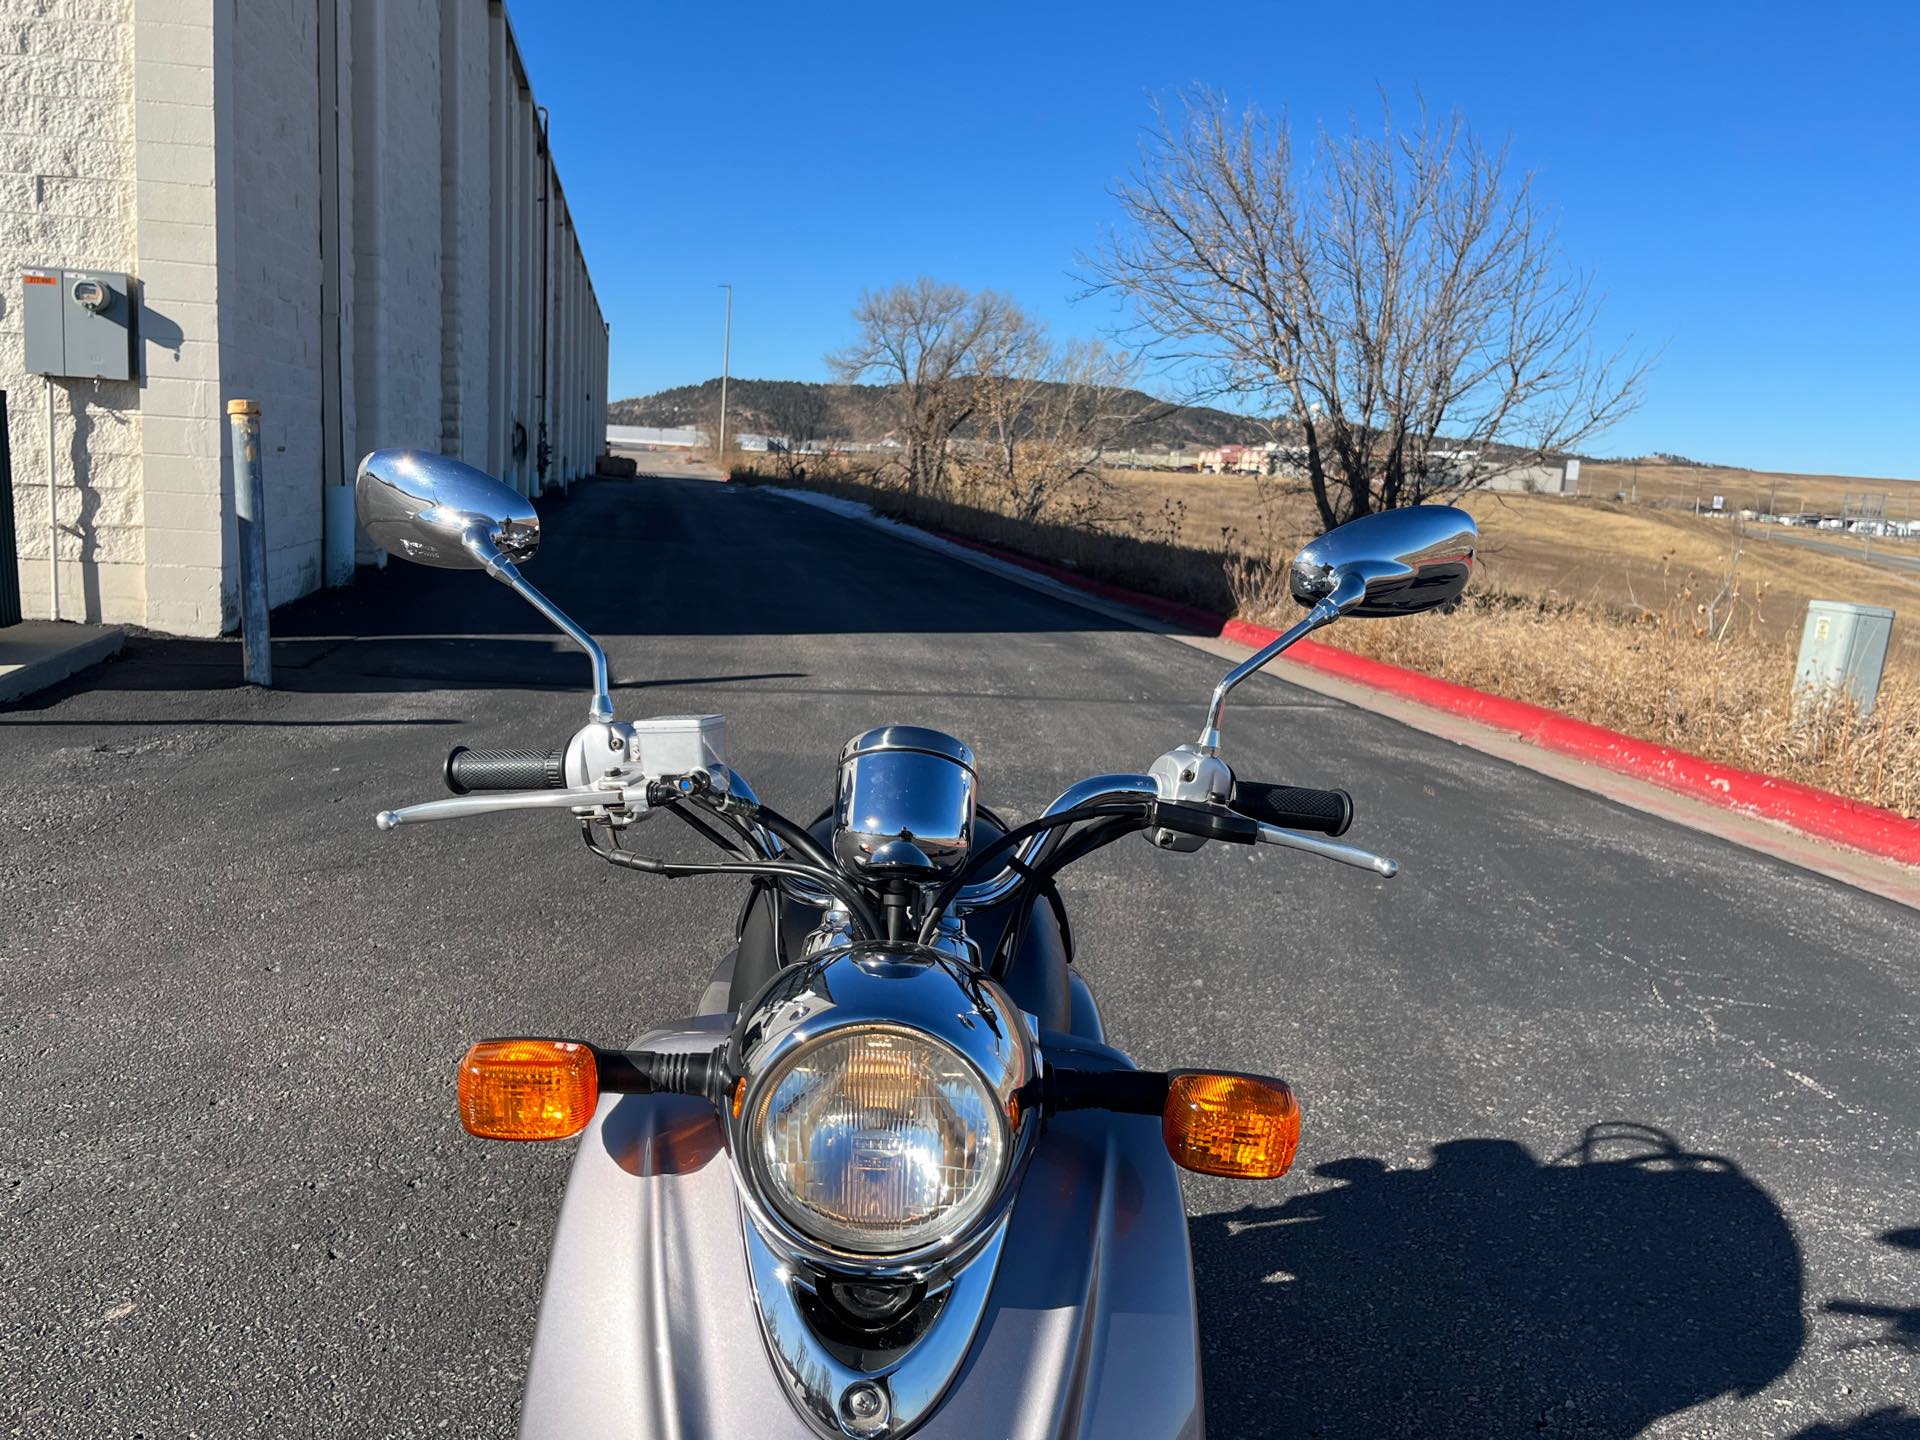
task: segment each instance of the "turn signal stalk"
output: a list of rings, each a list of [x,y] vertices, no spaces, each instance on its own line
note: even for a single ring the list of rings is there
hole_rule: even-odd
[[[1093,1070],[1053,1067],[1044,1072],[1041,1103],[1051,1112],[1093,1109],[1128,1114],[1161,1116],[1164,1142],[1175,1163],[1195,1172],[1233,1178],[1266,1179],[1285,1175],[1293,1161],[1300,1135],[1300,1109],[1291,1087],[1282,1079],[1225,1072],[1181,1071],[1167,1073],[1115,1068]]]
[[[460,1064],[458,1083],[460,1116],[465,1130],[479,1138],[520,1141],[563,1139],[579,1134],[594,1116],[600,1094],[659,1093],[702,1096],[715,1101],[730,1085],[720,1052],[671,1052],[606,1050],[578,1041],[524,1038],[481,1041],[470,1048]]]

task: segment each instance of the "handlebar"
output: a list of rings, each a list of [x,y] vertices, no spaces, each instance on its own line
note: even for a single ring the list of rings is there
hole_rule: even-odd
[[[1235,780],[1227,813],[1161,799],[1157,780],[1148,774],[1109,774],[1088,778],[1069,788],[1045,809],[1045,818],[1091,806],[1137,802],[1147,814],[1156,803],[1166,807],[1161,821],[1186,832],[1216,839],[1283,846],[1393,877],[1399,865],[1386,857],[1298,832],[1313,831],[1334,837],[1344,833],[1353,818],[1353,802],[1346,792]],[[451,819],[509,809],[571,809],[583,814],[600,807],[631,807],[640,815],[654,802],[644,788],[566,787],[563,751],[479,750],[457,747],[446,757],[445,783],[459,798],[381,812],[375,820],[383,831],[410,821]],[[997,876],[963,886],[952,898],[950,908],[959,915],[993,906],[1009,896],[1034,868],[1042,868],[1067,837],[1067,824],[1026,837]],[[776,861],[787,848],[756,819],[738,817],[725,807],[712,807],[763,860]],[[760,805],[744,778],[729,770],[727,793],[735,807],[756,815]],[[832,895],[798,875],[786,882],[795,895],[823,906],[833,904]],[[492,798],[470,795],[471,791],[503,791]],[[1252,824],[1245,830],[1231,819],[1235,815]]]
[[[447,789],[455,795],[465,795],[475,791],[509,791],[565,788],[564,752],[558,749],[545,751],[517,750],[476,750],[457,745],[447,756],[443,773]]]
[[[1231,809],[1241,815],[1266,824],[1288,829],[1307,831],[1338,837],[1346,832],[1355,816],[1351,795],[1343,790],[1326,790],[1249,781],[1236,779],[1228,802]]]
[[[1065,839],[1065,826],[1034,835],[1020,845],[1011,863],[992,879],[967,885],[961,889],[952,907],[958,914],[987,908],[1004,899],[1023,882],[1024,872],[1044,863]],[[1072,786],[1048,806],[1043,816],[1052,816],[1084,805],[1115,801],[1151,801],[1158,797],[1158,785],[1150,774],[1111,774],[1091,777]]]

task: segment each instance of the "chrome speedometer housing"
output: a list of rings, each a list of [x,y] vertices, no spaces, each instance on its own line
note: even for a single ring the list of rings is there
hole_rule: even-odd
[[[935,1278],[965,1261],[1005,1215],[1030,1145],[1034,1117],[1026,1100],[1037,1069],[1036,1047],[1025,1016],[998,985],[971,967],[930,949],[905,944],[865,943],[827,953],[781,973],[743,1015],[732,1041],[731,1070],[740,1080],[727,1111],[729,1142],[744,1204],[763,1238],[790,1258],[830,1271],[882,1277]],[[948,1083],[990,1110],[991,1142],[980,1147],[993,1166],[953,1209],[953,1224],[901,1224],[865,1245],[848,1238],[858,1231],[807,1221],[770,1169],[762,1141],[770,1100],[801,1063],[864,1038],[904,1037],[919,1054],[940,1057]]]

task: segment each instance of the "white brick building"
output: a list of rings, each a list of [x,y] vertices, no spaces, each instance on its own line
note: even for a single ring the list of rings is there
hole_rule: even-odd
[[[349,577],[356,553],[349,484],[359,455],[386,444],[435,446],[536,493],[590,471],[604,434],[607,332],[506,14],[499,0],[0,0],[0,387],[7,395],[23,611],[49,616],[48,455],[58,520],[60,615],[207,636],[234,624],[239,575],[224,403],[240,396],[261,402],[271,600],[276,604]],[[25,371],[21,272],[32,266],[128,271],[138,298],[134,381],[54,380],[51,446],[46,379]]]

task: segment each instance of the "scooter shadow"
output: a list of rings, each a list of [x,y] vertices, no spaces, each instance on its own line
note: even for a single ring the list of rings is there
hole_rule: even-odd
[[[1880,1408],[1849,1422],[1831,1425],[1821,1424],[1799,1432],[1792,1440],[1920,1440],[1920,1414],[1897,1406]]]
[[[1575,1150],[1543,1163],[1511,1140],[1466,1138],[1434,1146],[1430,1167],[1395,1170],[1375,1158],[1349,1158],[1318,1166],[1313,1174],[1338,1182],[1273,1207],[1199,1217],[1190,1224],[1202,1325],[1209,1435],[1333,1437],[1631,1437],[1659,1418],[1723,1394],[1748,1397],[1788,1370],[1803,1344],[1800,1249],[1772,1197],[1726,1158],[1687,1152],[1668,1134],[1642,1125],[1595,1125]]]

